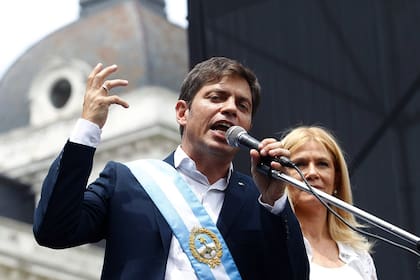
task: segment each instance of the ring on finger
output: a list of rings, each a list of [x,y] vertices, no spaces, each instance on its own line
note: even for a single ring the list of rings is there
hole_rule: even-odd
[[[108,87],[104,84],[103,83],[102,88],[107,92],[105,93],[109,94],[109,91]]]

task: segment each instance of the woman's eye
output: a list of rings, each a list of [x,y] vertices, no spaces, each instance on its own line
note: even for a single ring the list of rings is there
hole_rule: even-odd
[[[304,165],[303,162],[301,162],[297,161],[299,162],[294,162],[297,167],[302,167]]]

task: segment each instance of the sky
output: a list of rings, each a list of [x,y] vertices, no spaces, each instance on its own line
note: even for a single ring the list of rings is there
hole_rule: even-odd
[[[0,47],[0,79],[8,68],[13,64],[16,59],[34,44],[52,32],[78,19],[79,11],[79,0],[18,0],[4,1],[0,1],[0,36],[1,40]],[[172,22],[181,26],[186,27],[187,0],[165,0],[168,18]]]

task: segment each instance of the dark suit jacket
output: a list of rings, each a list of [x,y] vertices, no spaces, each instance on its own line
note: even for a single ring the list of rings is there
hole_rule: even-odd
[[[59,156],[53,163],[43,184],[40,202],[35,211],[34,222],[34,233],[38,244],[52,248],[65,248],[107,239],[102,275],[102,279],[164,279],[172,232],[164,218],[153,203],[143,188],[125,165],[115,162],[108,163],[97,180],[86,188],[87,181],[90,173],[95,149],[74,143],[68,142]],[[251,178],[238,172],[233,172],[228,186],[225,192],[225,197],[217,225],[227,244],[243,279],[308,279],[309,267],[302,236],[298,223],[288,203],[281,215],[274,215],[262,207],[257,201],[259,193]],[[165,160],[173,166],[173,153]]]

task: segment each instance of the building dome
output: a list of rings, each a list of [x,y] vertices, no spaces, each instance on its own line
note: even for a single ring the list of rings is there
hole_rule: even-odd
[[[188,69],[186,30],[168,22],[163,13],[158,11],[155,4],[148,5],[146,1],[117,1],[94,1],[88,6],[84,0],[84,6],[88,12],[82,14],[79,20],[51,34],[31,47],[7,71],[0,82],[0,134],[15,128],[33,125],[38,126],[62,118],[68,118],[80,110],[87,75],[98,62],[108,65],[115,64],[119,65],[118,77],[129,80],[129,85],[122,93],[144,86],[159,86],[178,92],[179,86]]]

